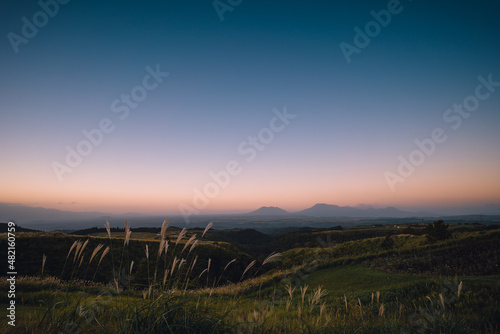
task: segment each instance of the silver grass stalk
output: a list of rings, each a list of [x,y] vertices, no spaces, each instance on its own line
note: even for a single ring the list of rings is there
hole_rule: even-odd
[[[201,238],[203,238],[207,231],[213,226],[213,222],[209,222],[204,230],[204,231]]]
[[[110,249],[110,248],[108,245],[101,255],[100,259],[98,263],[98,267],[99,266],[104,257],[109,253]]]
[[[129,227],[128,220],[126,220],[125,223],[125,231],[124,246],[127,245],[128,241],[129,233]]]
[[[168,225],[168,221],[166,218],[163,223],[162,223],[160,235],[161,236],[161,240],[165,239],[166,232]]]
[[[196,234],[193,234],[188,240],[185,244],[181,252],[181,255],[187,247],[193,242],[196,237]]]
[[[81,257],[78,267],[80,267],[83,261],[84,257],[84,255],[82,256]]]
[[[88,244],[89,240],[88,238],[84,243],[80,250],[80,252],[79,256],[81,256],[84,250]]]
[[[125,239],[124,244],[124,246],[129,244],[130,239],[132,231],[130,229],[126,231]]]
[[[175,268],[176,265],[178,260],[177,261],[177,257],[175,255],[172,266],[170,273],[171,273],[171,277],[173,275]]]
[[[77,245],[79,242],[79,240],[75,240],[70,248],[66,258],[67,260],[72,251]]]
[[[197,246],[198,242],[198,240],[195,240],[191,246],[189,251],[188,254],[189,255],[193,249]]]
[[[202,278],[201,277],[207,270],[207,268],[205,268],[198,277],[198,278]]]
[[[180,241],[185,235],[187,231],[186,228],[183,228],[179,234],[176,241],[176,246]]]
[[[243,273],[240,279],[241,282],[241,280],[244,276],[247,271],[252,267],[255,265],[256,261],[257,260],[253,260],[246,268]]]
[[[43,254],[42,261],[42,265],[41,274],[43,277],[43,273],[45,264],[47,258],[45,254]]]
[[[262,265],[266,265],[265,264],[274,262],[279,260],[281,256],[281,253],[275,253],[273,252],[264,260]]]
[[[168,269],[165,269],[164,273],[163,282],[163,287],[165,287],[166,280],[168,275]]]
[[[227,264],[224,268],[223,272],[228,268],[230,264],[234,263],[236,260],[236,258],[234,259],[227,263]]]
[[[109,220],[108,222],[107,220],[105,225],[108,236],[108,238],[111,238],[111,233]]]
[[[101,249],[104,245],[105,244],[98,244],[95,248],[91,255],[89,262],[89,264],[91,263],[93,259]]]
[[[78,242],[75,248],[75,252],[74,256],[73,263],[75,263],[79,253],[80,248],[81,250],[82,245],[81,241],[78,241]]]
[[[158,257],[160,257],[162,253],[165,248],[164,245],[165,247],[165,241],[163,238],[160,242],[159,248],[158,251]]]

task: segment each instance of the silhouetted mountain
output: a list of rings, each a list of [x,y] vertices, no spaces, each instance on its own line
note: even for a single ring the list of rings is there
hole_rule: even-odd
[[[246,215],[257,216],[290,216],[291,214],[285,210],[282,209],[278,207],[272,207],[274,206],[267,207],[263,206],[257,210],[251,212]]]
[[[295,213],[298,214],[296,215],[318,217],[392,217],[409,217],[414,215],[412,213],[401,211],[394,207],[380,208],[380,209],[369,207],[363,208],[359,208],[347,206],[341,207],[341,206],[319,203],[310,208]]]

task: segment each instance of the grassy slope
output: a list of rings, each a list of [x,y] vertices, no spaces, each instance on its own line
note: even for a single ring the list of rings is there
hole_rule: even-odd
[[[294,248],[283,253],[282,271],[263,275],[237,285],[195,292],[180,298],[179,310],[195,307],[186,312],[192,316],[190,324],[194,328],[201,323],[208,328],[214,319],[227,325],[226,332],[302,332],[309,329],[313,332],[351,332],[358,331],[383,332],[426,329],[438,332],[471,332],[475,328],[480,332],[495,332],[500,329],[499,316],[500,284],[498,266],[500,231],[472,231],[465,229],[448,240],[430,244],[422,234],[392,236],[394,243],[390,249],[382,248],[383,234],[399,232],[392,227],[348,229],[344,231],[314,231],[281,238],[295,244],[300,240],[314,240],[324,247],[314,248]],[[19,323],[39,321],[44,311],[35,306],[37,300],[48,300],[55,297],[49,290],[37,291],[43,284],[19,285],[21,302],[26,302],[20,309]],[[57,251],[64,256],[74,237],[43,235],[45,240],[38,235],[27,234],[24,252],[29,252],[29,245],[49,248],[57,244]],[[209,251],[210,248],[232,250],[223,243],[206,242],[203,252],[213,254],[214,261],[219,255],[226,260],[232,256],[243,255],[234,247],[229,257],[223,253]],[[101,320],[108,322],[109,327],[119,316],[118,297],[113,297],[114,313],[103,314]],[[154,243],[156,235],[136,233],[137,248],[141,253],[145,242]],[[314,292],[321,285],[327,293],[317,304],[313,303]],[[287,299],[286,285],[292,283],[296,289],[292,299]],[[139,306],[143,302],[140,294],[127,296]],[[251,258],[247,257],[246,264],[230,268],[239,275]],[[87,289],[83,300],[95,300],[96,296]],[[308,286],[305,298],[301,304],[299,289]],[[463,282],[461,298],[457,298],[459,281]],[[380,302],[373,301],[373,295],[380,291]],[[76,291],[70,292],[71,300],[82,294]],[[415,275],[415,268],[419,269],[424,275]],[[151,317],[166,316],[154,312]],[[380,316],[382,302],[385,310]],[[326,243],[329,237],[336,242]],[[117,251],[122,241],[117,240]],[[454,278],[456,274],[465,276]],[[451,278],[442,278],[443,274]]]

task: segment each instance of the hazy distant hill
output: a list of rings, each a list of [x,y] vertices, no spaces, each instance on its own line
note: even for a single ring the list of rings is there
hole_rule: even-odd
[[[260,208],[247,214],[247,215],[254,216],[290,216],[291,214],[287,211],[280,208],[271,206],[269,207],[264,206]]]
[[[394,207],[380,208],[380,209],[368,207],[359,208],[347,206],[341,207],[341,206],[319,203],[308,209],[303,210],[296,213],[296,215],[318,217],[388,217],[392,218],[401,217],[406,217],[415,216],[412,213],[401,211]]]
[[[100,218],[108,214],[97,212],[79,212],[65,211],[54,209],[48,209],[40,207],[35,207],[0,203],[0,221],[7,221],[11,220],[17,223],[33,222],[40,221],[67,221],[84,220]]]
[[[20,232],[40,232],[42,231],[26,228],[24,228],[16,224],[15,229],[15,233]],[[8,227],[9,229],[8,223],[0,223],[0,233],[4,233],[8,232]]]

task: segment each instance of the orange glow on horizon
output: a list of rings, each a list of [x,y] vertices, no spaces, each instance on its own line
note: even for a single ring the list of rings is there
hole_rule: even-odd
[[[124,171],[90,169],[87,174],[78,170],[62,183],[58,183],[50,172],[45,169],[40,175],[30,174],[25,167],[10,171],[11,178],[1,177],[2,189],[0,193],[0,202],[13,203],[72,211],[97,211],[114,214],[132,212],[142,213],[179,214],[179,204],[188,205],[202,212],[247,212],[255,210],[262,206],[276,206],[291,212],[303,210],[317,203],[324,203],[342,206],[353,206],[364,204],[380,207],[392,206],[409,208],[416,207],[458,206],[462,205],[500,203],[500,178],[495,164],[479,166],[471,162],[458,164],[452,169],[441,166],[442,160],[430,161],[403,182],[396,185],[396,192],[391,192],[383,176],[383,170],[375,168],[353,170],[339,169],[337,174],[323,168],[316,173],[301,173],[302,167],[286,169],[278,167],[274,173],[264,165],[258,165],[232,178],[226,188],[218,188],[215,196],[206,196],[206,205],[197,208],[193,203],[196,189],[203,193],[206,185],[213,182],[206,173],[184,182],[182,178],[175,178],[182,172],[169,170],[167,175],[161,172],[142,173],[132,178],[126,178],[136,170],[129,165]]]

